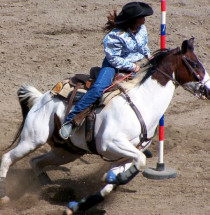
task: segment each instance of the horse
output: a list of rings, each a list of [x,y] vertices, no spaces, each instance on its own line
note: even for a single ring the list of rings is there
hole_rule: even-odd
[[[160,119],[164,114],[172,99],[175,90],[179,85],[194,95],[202,99],[210,99],[210,79],[208,74],[194,52],[194,38],[191,39],[183,41],[181,48],[179,47],[172,49],[157,50],[149,61],[145,66],[145,71],[138,75],[132,80],[127,83],[120,84],[120,88],[124,90],[118,95],[111,99],[105,107],[98,107],[95,111],[95,125],[94,130],[95,148],[98,154],[103,158],[112,161],[112,165],[109,171],[103,175],[103,180],[106,184],[100,191],[85,198],[78,202],[70,202],[66,208],[65,214],[73,214],[81,211],[85,211],[104,200],[105,197],[117,186],[129,183],[141,171],[141,167],[145,166],[146,162],[146,157],[143,152],[148,148],[154,135]],[[9,202],[9,198],[6,194],[6,190],[5,186],[7,173],[11,165],[22,158],[46,143],[51,146],[51,151],[31,159],[30,164],[36,175],[49,183],[49,178],[44,170],[44,168],[50,165],[62,165],[76,160],[86,153],[92,153],[87,144],[85,138],[85,123],[75,130],[70,138],[73,148],[68,150],[66,144],[59,143],[58,139],[54,138],[57,128],[56,118],[61,124],[64,120],[67,103],[54,96],[49,91],[43,94],[34,87],[27,85],[22,85],[18,92],[19,101],[22,109],[23,121],[15,139],[17,140],[19,136],[19,142],[14,148],[7,152],[2,156],[0,170],[0,199],[2,203]],[[139,120],[139,113],[143,121]]]

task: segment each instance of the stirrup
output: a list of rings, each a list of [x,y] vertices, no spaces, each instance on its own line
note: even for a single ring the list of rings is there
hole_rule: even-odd
[[[62,139],[67,140],[72,134],[72,123],[71,122],[67,122],[62,125],[60,131],[59,129],[59,133]]]

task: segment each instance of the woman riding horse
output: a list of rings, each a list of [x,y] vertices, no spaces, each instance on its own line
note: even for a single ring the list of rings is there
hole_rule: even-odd
[[[140,70],[140,67],[134,62],[141,61],[145,56],[148,60],[150,57],[150,51],[147,45],[148,41],[146,28],[144,24],[145,22],[145,17],[153,14],[152,8],[147,4],[140,2],[132,2],[125,5],[122,10],[117,17],[116,11],[114,11],[113,15],[108,16],[108,21],[105,27],[105,30],[110,32],[105,36],[104,43],[104,49],[106,57],[103,62],[102,67],[96,81],[86,94],[82,98],[70,112],[67,116],[60,130],[60,135],[63,139],[67,139],[71,134],[72,130],[76,125],[74,121],[74,116],[81,112],[87,108],[92,104],[98,100],[102,95],[104,90],[111,85],[113,78],[117,71],[122,71],[133,72],[134,74]]]
[[[146,75],[142,78],[143,73],[139,73],[134,80],[123,85],[127,92],[131,102],[129,102],[123,93],[115,97],[103,108],[96,109],[96,119],[94,133],[96,150],[100,156],[113,162],[110,170],[104,175],[103,179],[106,184],[100,191],[83,199],[78,202],[70,202],[66,210],[67,214],[84,211],[104,200],[112,191],[115,187],[129,182],[137,175],[146,162],[146,158],[143,152],[148,147],[147,140],[142,143],[143,135],[143,129],[138,118],[132,109],[130,103],[135,104],[136,108],[142,115],[145,123],[145,127],[149,138],[153,136],[157,127],[159,120],[165,112],[172,99],[176,87],[180,85],[185,89],[202,98],[205,97],[210,100],[210,77],[193,51],[194,47],[194,38],[183,42],[182,47],[171,50],[159,50],[150,61],[151,65],[146,70]],[[6,193],[6,179],[9,168],[16,162],[45,144],[49,143],[51,147],[50,151],[41,155],[32,158],[30,162],[35,174],[45,183],[49,183],[49,178],[45,172],[47,166],[54,166],[63,165],[74,161],[79,158],[85,153],[92,153],[87,144],[85,137],[85,122],[71,137],[72,143],[58,144],[55,134],[59,133],[56,124],[55,116],[63,121],[67,104],[57,97],[52,96],[50,91],[43,94],[33,87],[28,85],[24,85],[18,90],[18,94],[23,116],[23,120],[13,143],[20,137],[20,141],[14,148],[7,152],[2,156],[0,168],[0,203],[6,203],[10,200]]]

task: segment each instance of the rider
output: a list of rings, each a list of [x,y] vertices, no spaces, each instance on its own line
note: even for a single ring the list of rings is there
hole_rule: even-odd
[[[150,56],[150,51],[147,45],[148,41],[146,28],[144,24],[145,22],[145,17],[153,14],[153,10],[148,4],[141,2],[131,2],[123,6],[122,11],[117,15],[116,11],[108,16],[108,21],[105,26],[104,30],[108,32],[104,39],[104,44],[105,58],[103,62],[102,67],[97,78],[95,82],[87,92],[82,98],[74,107],[67,116],[59,132],[61,137],[66,140],[71,134],[74,123],[73,117],[84,110],[99,99],[103,95],[103,90],[110,86],[113,78],[117,71],[125,71],[137,73],[141,68],[135,62],[142,60],[144,56],[148,59]]]

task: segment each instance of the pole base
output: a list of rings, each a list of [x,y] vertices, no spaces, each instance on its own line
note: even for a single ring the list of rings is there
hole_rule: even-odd
[[[162,180],[172,178],[176,178],[177,174],[175,170],[169,167],[166,168],[164,164],[165,163],[157,163],[157,165],[156,169],[154,168],[148,168],[144,170],[143,175],[145,177],[149,179],[160,180]]]

